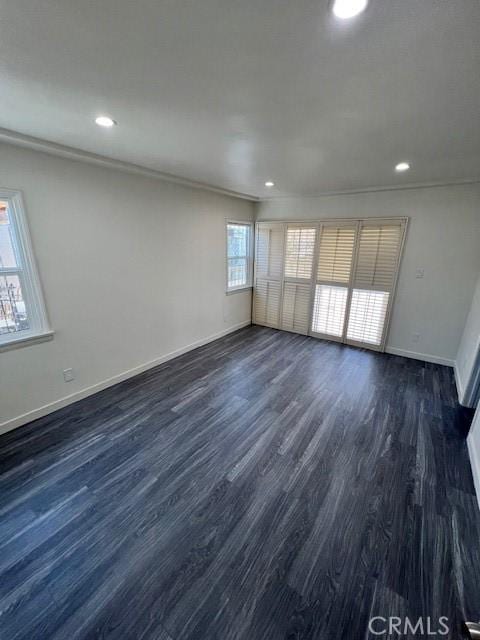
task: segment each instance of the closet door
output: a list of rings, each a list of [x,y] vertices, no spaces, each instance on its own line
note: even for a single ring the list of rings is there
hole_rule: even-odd
[[[256,231],[255,258],[254,294],[253,313],[253,320],[255,324],[263,325],[279,329],[281,325],[281,309],[284,257],[285,223],[258,223]]]
[[[358,244],[349,310],[346,337],[346,343],[383,351],[398,271],[405,230],[406,221],[372,221],[364,220],[359,222]]]
[[[311,327],[311,334],[315,336],[343,342],[345,336],[346,320],[349,303],[358,223],[350,221],[335,221],[321,224],[317,252],[317,260],[313,294],[314,298]]]
[[[283,293],[281,328],[285,330],[308,335],[310,318],[311,298],[311,282],[312,278],[317,225],[307,224],[288,224],[286,230]]]

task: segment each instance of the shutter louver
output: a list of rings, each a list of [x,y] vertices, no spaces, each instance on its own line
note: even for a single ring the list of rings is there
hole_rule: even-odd
[[[377,226],[369,225],[362,225],[360,232],[357,262],[353,287],[386,291],[392,290],[395,280],[403,230],[401,224],[382,224]]]
[[[262,280],[257,280],[255,291],[255,323],[275,328],[279,327],[280,308],[281,282]]]
[[[314,228],[292,226],[288,225],[287,230],[285,265],[285,278],[302,279],[310,280],[312,273],[313,258],[314,254],[316,233],[316,229]]]
[[[283,262],[284,225],[280,224],[275,224],[270,226],[260,226],[257,234],[256,265],[257,274],[259,278],[278,279],[282,278]]]
[[[283,297],[282,324],[282,329],[307,335],[309,326],[310,302],[311,289],[310,284],[302,284],[285,282],[284,286]]]
[[[356,229],[353,227],[342,227],[326,226],[322,228],[320,241],[317,277],[317,281],[331,282],[349,284],[351,271],[355,240]]]
[[[379,346],[382,341],[385,322],[389,299],[389,292],[354,289],[352,295],[347,334],[347,338],[352,341],[369,345]]]

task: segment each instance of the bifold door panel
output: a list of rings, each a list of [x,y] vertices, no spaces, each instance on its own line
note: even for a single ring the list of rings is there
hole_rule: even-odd
[[[337,222],[338,223],[323,223],[318,226],[319,239],[317,247],[317,263],[313,313],[311,333],[320,337],[342,341],[344,337],[353,262],[357,229],[357,224]]]
[[[255,278],[254,287],[255,291],[254,300],[254,323],[280,329],[281,322],[282,284],[284,265],[284,248],[285,232],[283,223],[278,223],[265,226],[257,226],[256,241]]]
[[[383,351],[385,342],[407,221],[403,219],[332,220],[312,223],[257,223],[254,295],[254,323]]]

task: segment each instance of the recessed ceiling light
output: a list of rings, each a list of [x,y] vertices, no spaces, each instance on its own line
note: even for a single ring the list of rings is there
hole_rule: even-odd
[[[117,124],[113,119],[107,116],[100,116],[95,119],[96,124],[102,127],[106,127],[108,128],[112,127]]]
[[[269,188],[273,187],[275,183],[272,181],[266,181],[265,184],[265,186]]]
[[[398,163],[395,167],[395,170],[398,172],[402,172],[406,171],[410,169],[410,167],[409,163],[405,162],[400,162],[402,163]]]
[[[348,19],[353,17],[364,11],[368,3],[368,0],[335,0],[333,6],[333,12],[336,17],[342,19]]]

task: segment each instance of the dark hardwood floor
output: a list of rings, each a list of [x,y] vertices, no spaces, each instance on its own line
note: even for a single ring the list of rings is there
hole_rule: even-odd
[[[356,349],[270,329],[251,326],[1,437],[0,442],[0,638],[37,640],[103,638],[177,640],[378,639],[366,630],[371,616],[430,617],[436,628],[438,616],[447,616],[455,639],[462,619],[480,619],[480,523],[465,441],[470,416],[458,406],[452,371],[444,367]]]

